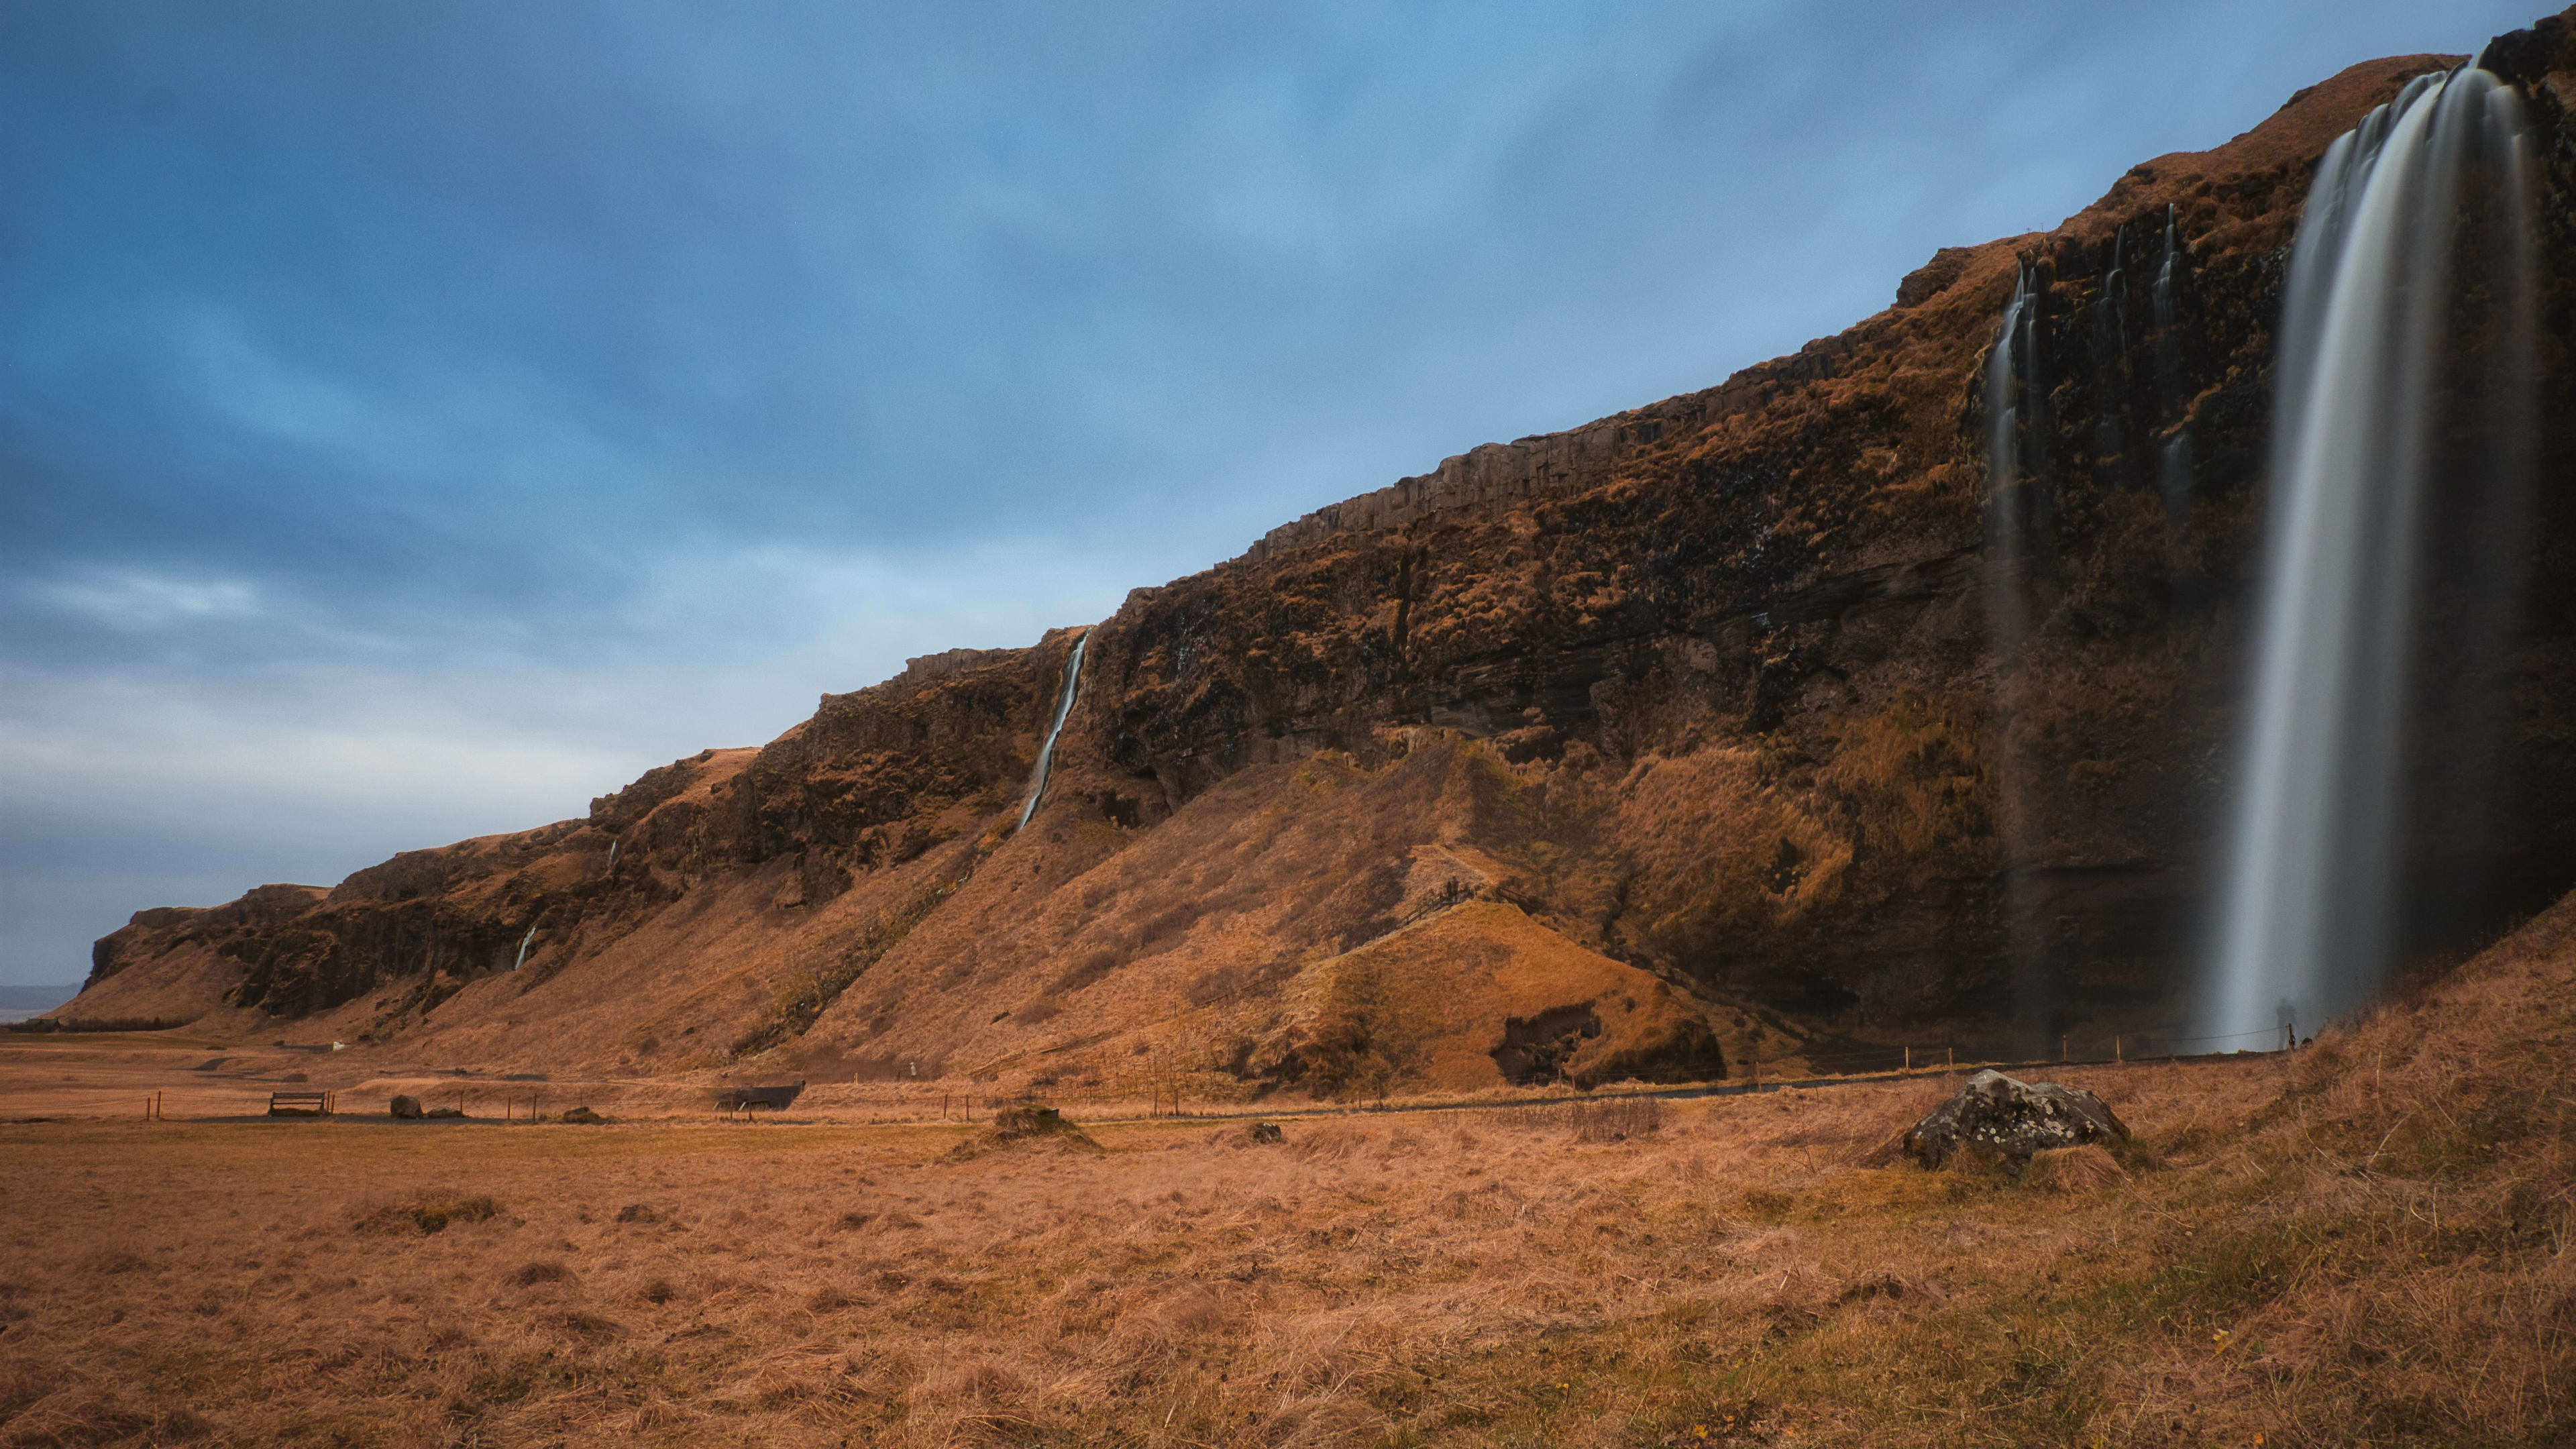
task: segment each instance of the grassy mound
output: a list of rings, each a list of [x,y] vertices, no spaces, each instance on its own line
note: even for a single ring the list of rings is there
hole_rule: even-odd
[[[967,1160],[1004,1147],[1054,1144],[1080,1151],[1098,1153],[1106,1150],[1055,1108],[1028,1104],[1015,1104],[999,1108],[992,1122],[983,1130],[950,1150],[949,1160]]]

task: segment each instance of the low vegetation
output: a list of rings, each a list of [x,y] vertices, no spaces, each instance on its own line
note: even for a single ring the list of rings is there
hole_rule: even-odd
[[[194,1017],[131,1017],[127,1018],[37,1018],[0,1024],[0,1031],[18,1034],[97,1034],[166,1031],[190,1025]]]
[[[1085,1124],[1102,1151],[1062,1151],[1049,1130],[958,1160],[949,1150],[986,1127],[656,1124],[409,1132],[391,1123],[51,1123],[0,1128],[0,1444],[661,1445],[2552,1445],[2576,1438],[2576,1149],[2566,1085],[2576,1043],[2576,912],[2562,911],[2370,1023],[2292,1056],[2074,1070],[2142,1139],[1925,1173],[1892,1151],[1897,1134],[1943,1095],[1937,1079],[1696,1100],[1273,1116],[1280,1135],[1181,1120]]]

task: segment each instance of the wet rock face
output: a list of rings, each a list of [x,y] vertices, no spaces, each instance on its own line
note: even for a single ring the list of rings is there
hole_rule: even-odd
[[[2044,1150],[2118,1141],[2129,1136],[2128,1128],[2093,1093],[2052,1083],[2025,1083],[1995,1070],[1979,1071],[1958,1094],[1907,1132],[1903,1148],[1928,1168],[1938,1168],[1963,1147],[1983,1146],[2019,1163]]]

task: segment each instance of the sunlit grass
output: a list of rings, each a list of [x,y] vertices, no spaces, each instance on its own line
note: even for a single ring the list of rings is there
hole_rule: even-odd
[[[951,1151],[980,1125],[435,1128],[387,1123],[39,1123],[0,1131],[0,1443],[453,1445],[950,1444],[1894,1445],[2554,1444],[2576,1431],[2570,1348],[2576,1329],[2576,1155],[2569,1137],[2570,971],[2555,917],[2416,1002],[2297,1058],[2070,1070],[2142,1131],[2129,1147],[1925,1174],[1887,1149],[1942,1088],[1920,1081],[1578,1112],[1557,1106],[1287,1119],[1284,1145],[1256,1145],[1240,1124],[1092,1123],[1099,1152],[1043,1138]]]

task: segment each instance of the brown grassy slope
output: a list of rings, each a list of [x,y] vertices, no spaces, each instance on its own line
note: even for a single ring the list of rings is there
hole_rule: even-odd
[[[1561,1080],[1587,1086],[1620,1079],[1698,1081],[1728,1075],[1709,1005],[1646,973],[1584,949],[1543,928],[1511,904],[1485,900],[1437,913],[1323,964],[1286,988],[1288,1020],[1254,1051],[1256,1068],[1285,1057],[1295,1083],[1318,1096],[1363,1096]]]
[[[1888,1159],[1889,1140],[1939,1095],[1929,1082],[1681,1103],[1655,1133],[1603,1142],[1550,1109],[1288,1120],[1285,1147],[1249,1147],[1241,1127],[1094,1126],[1105,1154],[1009,1146],[946,1161],[965,1129],[47,1125],[0,1128],[0,1445],[195,1443],[385,1445],[1289,1444],[1594,1445],[2557,1445],[2576,1432],[2576,1143],[2565,1086],[2576,1057],[2576,905],[2563,905],[2446,980],[2298,1057],[2071,1071],[2144,1135],[2124,1164],[2089,1151],[2042,1159],[2022,1182],[1992,1170],[1928,1174]]]
[[[660,1068],[715,1061],[817,979],[833,979],[887,916],[903,917],[977,857],[981,833],[1013,802],[1035,748],[1044,649],[918,661],[907,675],[853,696],[828,696],[816,716],[760,750],[702,751],[595,802],[589,818],[395,857],[332,888],[267,887],[213,911],[150,911],[102,942],[82,1013],[187,1015],[223,1036],[401,1040],[406,1052],[480,1063],[598,1071],[619,1065]],[[804,847],[814,836],[833,843],[830,853]],[[525,969],[510,969],[526,941]]]
[[[1234,775],[1150,831],[1131,832],[1053,805],[836,1002],[788,1060],[820,1064],[866,1056],[918,1059],[956,1075],[1082,1087],[1127,1074],[1141,1057],[1187,1073],[1200,1094],[1287,1083],[1306,1090],[1319,1016],[1350,1026],[1384,1007],[1352,1008],[1359,982],[1392,954],[1402,960],[1406,1001],[1440,999],[1457,1013],[1447,1027],[1407,1022],[1407,1036],[1456,1038],[1366,1088],[1466,1090],[1502,1082],[1491,1056],[1507,1020],[1617,992],[1656,1003],[1644,1016],[1618,1013],[1590,1061],[1629,1052],[1637,1075],[1655,1075],[1656,1047],[1708,1019],[1716,997],[1676,997],[1646,972],[1601,957],[1508,906],[1474,906],[1520,896],[1562,849],[1547,801],[1483,745],[1425,728],[1389,747],[1398,757],[1372,771],[1337,753]],[[1406,927],[1408,946],[1360,949]],[[1358,1089],[1335,1069],[1325,1090]],[[1444,919],[1461,910],[1490,929]],[[1084,776],[1068,771],[1068,797]]]

